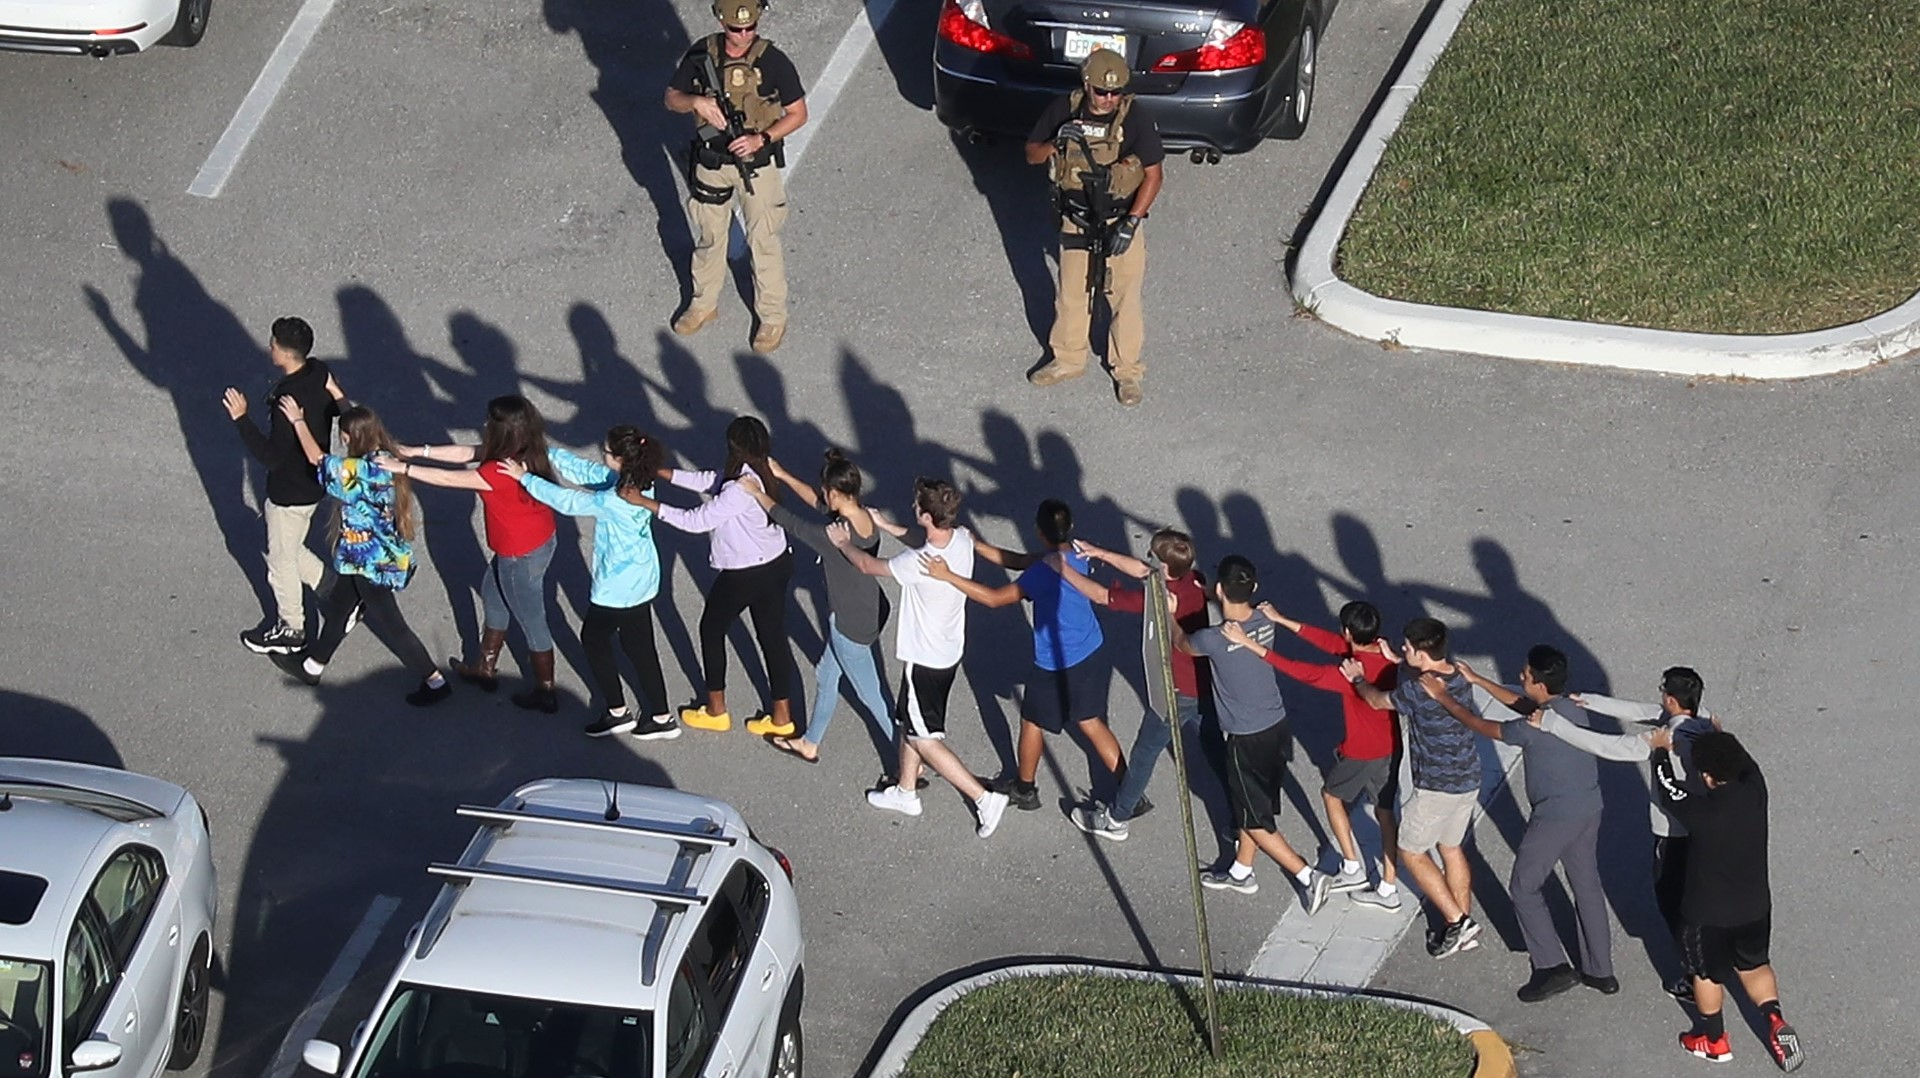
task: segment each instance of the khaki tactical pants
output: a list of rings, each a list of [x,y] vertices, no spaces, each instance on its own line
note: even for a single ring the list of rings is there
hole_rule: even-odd
[[[1117,382],[1142,379],[1145,369],[1140,357],[1145,339],[1141,298],[1146,256],[1145,223],[1141,224],[1125,255],[1108,258],[1108,302],[1111,314],[1107,357]],[[1055,319],[1048,341],[1054,362],[1069,372],[1081,371],[1089,360],[1091,319],[1087,288],[1088,254],[1084,249],[1060,249]],[[1080,230],[1070,222],[1063,222],[1063,232],[1076,235]]]
[[[263,513],[267,534],[267,579],[276,604],[279,619],[294,629],[304,631],[305,622],[303,589],[318,589],[323,577],[324,564],[308,545],[308,537],[317,505],[283,506],[269,501],[264,503]]]
[[[718,169],[696,166],[695,179],[707,186],[732,189],[741,207],[751,258],[755,308],[763,327],[784,326],[788,319],[784,257],[779,235],[789,213],[780,170],[770,164],[755,171],[753,195],[746,194],[737,166],[730,164]],[[706,311],[717,307],[725,278],[732,203],[714,205],[689,198],[688,209],[694,228],[695,245],[692,261],[693,297],[689,310]]]

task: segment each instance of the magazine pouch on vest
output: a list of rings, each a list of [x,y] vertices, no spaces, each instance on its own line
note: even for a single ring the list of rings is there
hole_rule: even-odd
[[[1078,226],[1083,232],[1110,226],[1125,216],[1132,197],[1144,179],[1144,170],[1136,156],[1120,160],[1120,150],[1133,96],[1123,96],[1114,112],[1105,116],[1091,116],[1084,111],[1085,91],[1075,91],[1070,98],[1070,114],[1086,134],[1084,139],[1069,139],[1050,162],[1050,178],[1054,184],[1056,208],[1062,218]],[[1103,220],[1094,221],[1093,200],[1085,188],[1086,176],[1099,174],[1096,165],[1104,169],[1108,180]]]

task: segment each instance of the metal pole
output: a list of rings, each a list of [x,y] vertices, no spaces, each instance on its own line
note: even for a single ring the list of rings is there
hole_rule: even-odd
[[[1185,840],[1189,884],[1197,926],[1208,1049],[1215,1061],[1223,1057],[1208,922],[1200,874],[1196,831],[1188,779],[1188,767],[1184,735],[1175,704],[1176,688],[1173,675],[1171,617],[1165,568],[1155,562],[1153,575],[1148,579],[1144,628],[1145,668],[1150,687],[1149,698],[1171,730],[1183,832]]]

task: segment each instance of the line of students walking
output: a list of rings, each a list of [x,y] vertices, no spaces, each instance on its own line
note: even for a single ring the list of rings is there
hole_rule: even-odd
[[[1112,803],[1092,802],[1070,813],[1080,830],[1116,842],[1150,806],[1145,789],[1172,737],[1217,722],[1237,840],[1232,860],[1201,875],[1206,888],[1252,895],[1258,853],[1281,866],[1310,916],[1339,892],[1367,906],[1398,910],[1402,869],[1435,911],[1427,951],[1442,959],[1479,946],[1465,846],[1482,793],[1478,736],[1520,747],[1531,814],[1508,885],[1534,972],[1517,995],[1535,1003],[1579,985],[1617,993],[1597,851],[1601,808],[1598,759],[1648,761],[1653,779],[1656,892],[1683,967],[1666,989],[1699,1015],[1680,1043],[1702,1059],[1727,1060],[1723,986],[1737,981],[1768,1020],[1767,1049],[1789,1071],[1805,1058],[1798,1036],[1782,1015],[1770,962],[1765,780],[1749,755],[1701,706],[1702,680],[1684,666],[1664,672],[1658,706],[1568,694],[1567,656],[1547,644],[1529,650],[1517,687],[1498,684],[1451,655],[1444,623],[1416,616],[1393,645],[1371,603],[1346,603],[1336,632],[1295,621],[1257,598],[1258,569],[1241,555],[1223,557],[1209,585],[1188,535],[1164,528],[1149,543],[1165,584],[1146,561],[1075,538],[1071,507],[1049,498],[1035,512],[1036,549],[1020,553],[986,543],[960,524],[960,493],[943,480],[916,480],[910,526],[865,506],[858,466],[830,450],[814,487],[778,465],[766,425],[743,415],[725,429],[725,464],[715,472],[672,469],[661,443],[630,425],[610,428],[593,458],[548,445],[538,410],[518,395],[491,400],[477,446],[398,443],[369,408],[353,404],[312,349],[312,330],[298,318],[274,322],[269,357],[280,372],[263,434],[236,389],[223,399],[246,444],[267,467],[268,574],[276,615],[241,640],[304,684],[317,684],[342,641],[364,617],[422,682],[406,700],[424,708],[448,699],[453,687],[402,617],[395,596],[414,576],[414,481],[478,493],[491,560],[480,583],[484,624],[473,660],[449,660],[452,674],[492,693],[510,628],[518,624],[529,646],[532,686],[512,702],[548,714],[560,708],[543,579],[558,542],[554,513],[593,520],[592,594],[579,634],[602,706],[585,733],[655,739],[729,729],[726,633],[748,616],[768,679],[768,707],[744,726],[786,755],[816,763],[843,684],[896,755],[893,776],[866,795],[874,808],[920,816],[923,764],[949,782],[973,808],[979,837],[992,836],[1008,807],[1039,809],[1036,778],[1047,735],[1078,730],[1109,774]],[[1012,777],[986,784],[946,744],[948,705],[965,647],[966,604],[1030,606],[1033,645]],[[1095,606],[1140,613],[1148,586],[1167,587],[1173,616],[1174,716],[1144,715],[1129,759],[1108,724],[1111,671]],[[1341,697],[1343,733],[1320,790],[1340,862],[1331,874],[1298,853],[1278,828],[1294,741],[1278,676]],[[653,521],[707,537],[713,577],[699,623],[704,698],[673,713],[657,651],[653,609],[661,584]],[[794,537],[814,551],[824,566],[829,612],[811,716],[799,727],[792,705],[794,670],[785,631]],[[1575,895],[1579,966],[1572,964],[1542,895],[1558,864]],[[902,667],[896,703],[888,705],[874,648],[891,612],[880,579],[900,586],[894,655]],[[322,492],[338,504],[330,589],[306,542]],[[1372,876],[1353,832],[1353,813],[1370,803],[1386,851]],[[1295,660],[1275,649],[1284,630],[1334,661]],[[304,591],[326,594],[318,639],[306,640]],[[626,703],[614,641],[638,676],[638,709]],[[971,579],[978,558],[1017,576],[997,587]],[[661,483],[705,496],[693,509],[659,502]],[[1595,713],[1647,727],[1622,734],[1596,729]],[[1492,721],[1481,700],[1495,701],[1517,717]],[[826,515],[820,520],[784,505],[785,494]],[[905,548],[882,559],[881,532]],[[326,450],[337,416],[343,451]],[[1412,783],[1399,791],[1403,749]]]

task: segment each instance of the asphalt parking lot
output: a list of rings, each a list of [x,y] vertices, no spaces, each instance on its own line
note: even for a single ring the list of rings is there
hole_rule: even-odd
[[[1123,414],[1097,377],[1039,392],[1026,385],[1051,300],[1043,182],[1009,147],[958,147],[929,113],[930,6],[890,4],[790,180],[793,326],[775,358],[747,353],[748,312],[736,302],[691,343],[669,336],[690,241],[676,183],[686,130],[658,104],[672,60],[710,23],[704,4],[381,2],[336,7],[217,199],[189,196],[190,184],[299,4],[217,7],[204,45],[102,63],[0,54],[4,362],[0,386],[12,408],[0,452],[0,749],[115,762],[190,786],[212,813],[224,901],[214,1049],[196,1074],[284,1078],[283,1044],[356,935],[372,943],[319,1028],[346,1036],[433,893],[423,866],[464,841],[452,808],[552,773],[670,783],[728,799],[795,862],[809,946],[808,1048],[815,1074],[853,1075],[903,1000],[956,970],[1014,955],[1075,955],[1189,968],[1197,963],[1168,767],[1152,790],[1163,807],[1120,845],[1095,845],[1064,822],[1056,802],[1086,789],[1086,758],[1060,741],[1042,769],[1043,807],[976,841],[958,798],[936,796],[918,821],[877,814],[859,800],[880,764],[857,719],[842,712],[819,768],[787,761],[738,731],[646,746],[587,741],[581,655],[561,644],[568,712],[538,719],[470,690],[426,717],[399,702],[408,677],[371,641],[349,644],[317,693],[292,684],[236,644],[263,591],[256,481],[217,401],[222,386],[265,391],[264,328],[279,313],[305,314],[343,381],[410,442],[471,435],[488,396],[521,390],[543,407],[559,444],[588,447],[612,421],[642,424],[695,464],[717,464],[723,422],[742,410],[765,416],[790,468],[846,445],[894,505],[918,473],[953,476],[987,535],[1017,544],[1039,497],[1069,499],[1088,537],[1117,546],[1171,521],[1194,533],[1205,561],[1245,552],[1287,612],[1322,621],[1349,596],[1369,596],[1395,621],[1425,610],[1453,623],[1459,653],[1511,675],[1535,639],[1567,649],[1578,686],[1639,696],[1671,662],[1696,666],[1771,778],[1776,960],[1786,1001],[1822,1074],[1914,1074],[1920,1057],[1897,1028],[1920,994],[1898,915],[1914,868],[1910,717],[1919,477],[1909,445],[1920,389],[1911,363],[1805,384],[1707,382],[1379,349],[1295,316],[1284,284],[1284,248],[1420,13],[1406,0],[1343,4],[1323,39],[1316,117],[1308,136],[1209,167],[1173,161],[1151,224],[1147,404]],[[1494,941],[1442,965],[1404,946],[1375,982],[1477,1012],[1519,1044],[1527,1076],[1687,1073],[1678,1013],[1659,992],[1647,955],[1649,898],[1625,881],[1614,898],[1622,995],[1578,993],[1530,1008],[1512,1001],[1527,964],[1497,896],[1481,891]],[[427,491],[426,570],[401,602],[432,651],[451,655],[478,631],[471,582],[485,560],[471,498]],[[1019,612],[973,610],[956,748],[982,772],[1005,763],[1027,637]],[[667,534],[669,688],[689,693],[704,544]],[[812,83],[829,65],[858,9],[782,3],[764,26]],[[1242,970],[1290,897],[1275,886],[1211,903],[1218,966]],[[1334,743],[1332,702],[1293,693],[1304,777]],[[567,624],[586,598],[585,559],[565,545],[551,572]],[[793,623],[797,654],[818,653],[819,577],[804,572]],[[1478,832],[1488,883],[1504,876],[1512,833],[1499,816]],[[1138,717],[1137,676],[1123,660],[1113,723],[1128,744]],[[1770,1069],[1757,1042],[1733,1023],[1737,1075]],[[1116,655],[1133,651],[1132,624],[1107,620]],[[1283,822],[1296,844],[1313,844],[1318,823]]]

